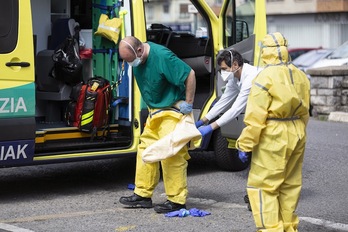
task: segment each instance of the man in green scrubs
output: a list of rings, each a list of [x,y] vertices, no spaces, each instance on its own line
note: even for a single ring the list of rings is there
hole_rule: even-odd
[[[143,43],[138,39],[129,35],[119,42],[119,53],[122,59],[133,67],[133,72],[143,99],[148,107],[149,113],[144,130],[140,138],[140,143],[138,147],[134,194],[128,197],[120,197],[120,203],[132,207],[151,208],[153,191],[159,182],[160,176],[160,166],[161,164],[164,185],[167,198],[166,203],[155,205],[154,210],[158,213],[166,213],[178,210],[182,208],[186,208],[186,200],[188,192],[187,187],[187,161],[190,157],[186,146],[179,151],[176,155],[158,162],[152,163],[144,163],[142,159],[142,152],[149,146],[174,130],[176,125],[185,114],[190,114],[192,110],[196,85],[195,73],[189,66],[168,49],[165,47],[151,42]]]

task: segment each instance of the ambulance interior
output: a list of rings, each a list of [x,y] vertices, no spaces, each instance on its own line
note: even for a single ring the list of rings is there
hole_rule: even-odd
[[[63,150],[68,146],[71,150],[80,149],[81,143],[71,144],[72,139],[84,142],[86,148],[91,147],[95,148],[99,146],[120,147],[130,146],[132,142],[132,126],[131,117],[133,113],[131,107],[132,90],[128,89],[123,91],[123,96],[130,99],[128,105],[119,105],[119,108],[113,108],[111,123],[111,136],[101,145],[88,141],[88,134],[76,133],[78,128],[69,128],[64,120],[64,115],[67,105],[70,100],[70,94],[72,86],[50,77],[49,73],[53,66],[52,56],[55,46],[71,33],[76,22],[81,26],[81,34],[85,42],[85,49],[92,48],[92,22],[91,13],[92,5],[91,1],[73,0],[32,0],[33,31],[35,42],[36,92],[36,103],[37,135],[47,136],[47,134],[53,133],[57,135],[62,133],[67,142],[60,145]],[[189,15],[189,20],[195,20],[196,24],[189,22],[185,24],[176,25],[170,22],[165,23],[159,19],[155,19],[147,15],[147,40],[166,46],[193,68],[196,74],[197,82],[194,110],[194,116],[198,117],[202,108],[213,92],[214,79],[213,54],[212,42],[209,30],[210,25],[206,21],[203,16],[197,12],[193,15]],[[44,138],[42,144],[37,146],[37,151],[46,152],[52,150],[57,150],[57,144],[54,137],[50,143],[49,139]],[[83,63],[83,80],[85,81],[93,76],[93,59],[85,59]],[[144,1],[146,15],[151,7],[156,2]],[[132,78],[124,79],[124,86],[129,89],[132,85]],[[146,118],[146,113],[142,113],[143,117]],[[58,25],[61,20],[65,23]]]

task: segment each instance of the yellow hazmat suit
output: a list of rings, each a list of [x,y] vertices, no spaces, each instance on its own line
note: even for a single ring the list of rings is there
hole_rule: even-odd
[[[153,194],[154,188],[158,185],[160,177],[160,163],[161,163],[164,187],[168,200],[180,204],[185,204],[188,193],[187,186],[187,167],[188,165],[187,160],[191,158],[188,153],[188,147],[185,146],[175,155],[160,161],[161,162],[146,163],[142,160],[143,156],[142,154],[145,149],[160,139],[164,137],[173,131],[178,123],[184,115],[173,110],[153,109],[149,109],[149,116],[147,119],[145,128],[140,138],[141,142],[138,147],[136,167],[135,188],[134,193],[143,197],[151,198]]]
[[[310,84],[306,75],[288,61],[289,57],[287,46],[287,41],[280,32],[276,32],[265,36],[262,42],[262,48],[261,57],[266,66],[254,80],[248,99],[244,121],[246,125],[235,145],[239,150],[247,152],[252,151],[251,165],[247,185],[247,190],[255,223],[259,231],[278,232],[289,231],[297,231],[299,221],[298,217],[294,212],[297,206],[302,185],[302,166],[306,140],[306,126],[309,118]]]
[[[193,113],[189,113],[191,114],[183,115],[179,121],[176,125],[174,130],[165,136],[161,138],[142,151],[142,160],[146,163],[151,163],[161,161],[177,154],[183,147],[188,146],[188,150],[193,150],[198,147],[199,142],[201,142],[202,138],[201,134],[197,128],[196,129]]]

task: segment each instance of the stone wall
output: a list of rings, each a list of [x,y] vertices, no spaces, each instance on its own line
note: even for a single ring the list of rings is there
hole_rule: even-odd
[[[342,66],[333,66],[321,68],[311,69],[307,70],[307,74],[311,76],[310,80],[311,84],[311,104],[313,108],[312,112],[314,116],[328,116],[332,112],[348,112],[348,65]]]

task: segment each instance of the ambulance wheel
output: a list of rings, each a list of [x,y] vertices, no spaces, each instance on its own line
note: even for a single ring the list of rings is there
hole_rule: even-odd
[[[219,168],[226,171],[241,171],[245,169],[249,166],[249,163],[243,163],[239,158],[237,149],[229,149],[228,146],[228,142],[226,138],[222,137],[220,129],[218,129],[213,132],[213,145],[215,154],[216,162]]]

